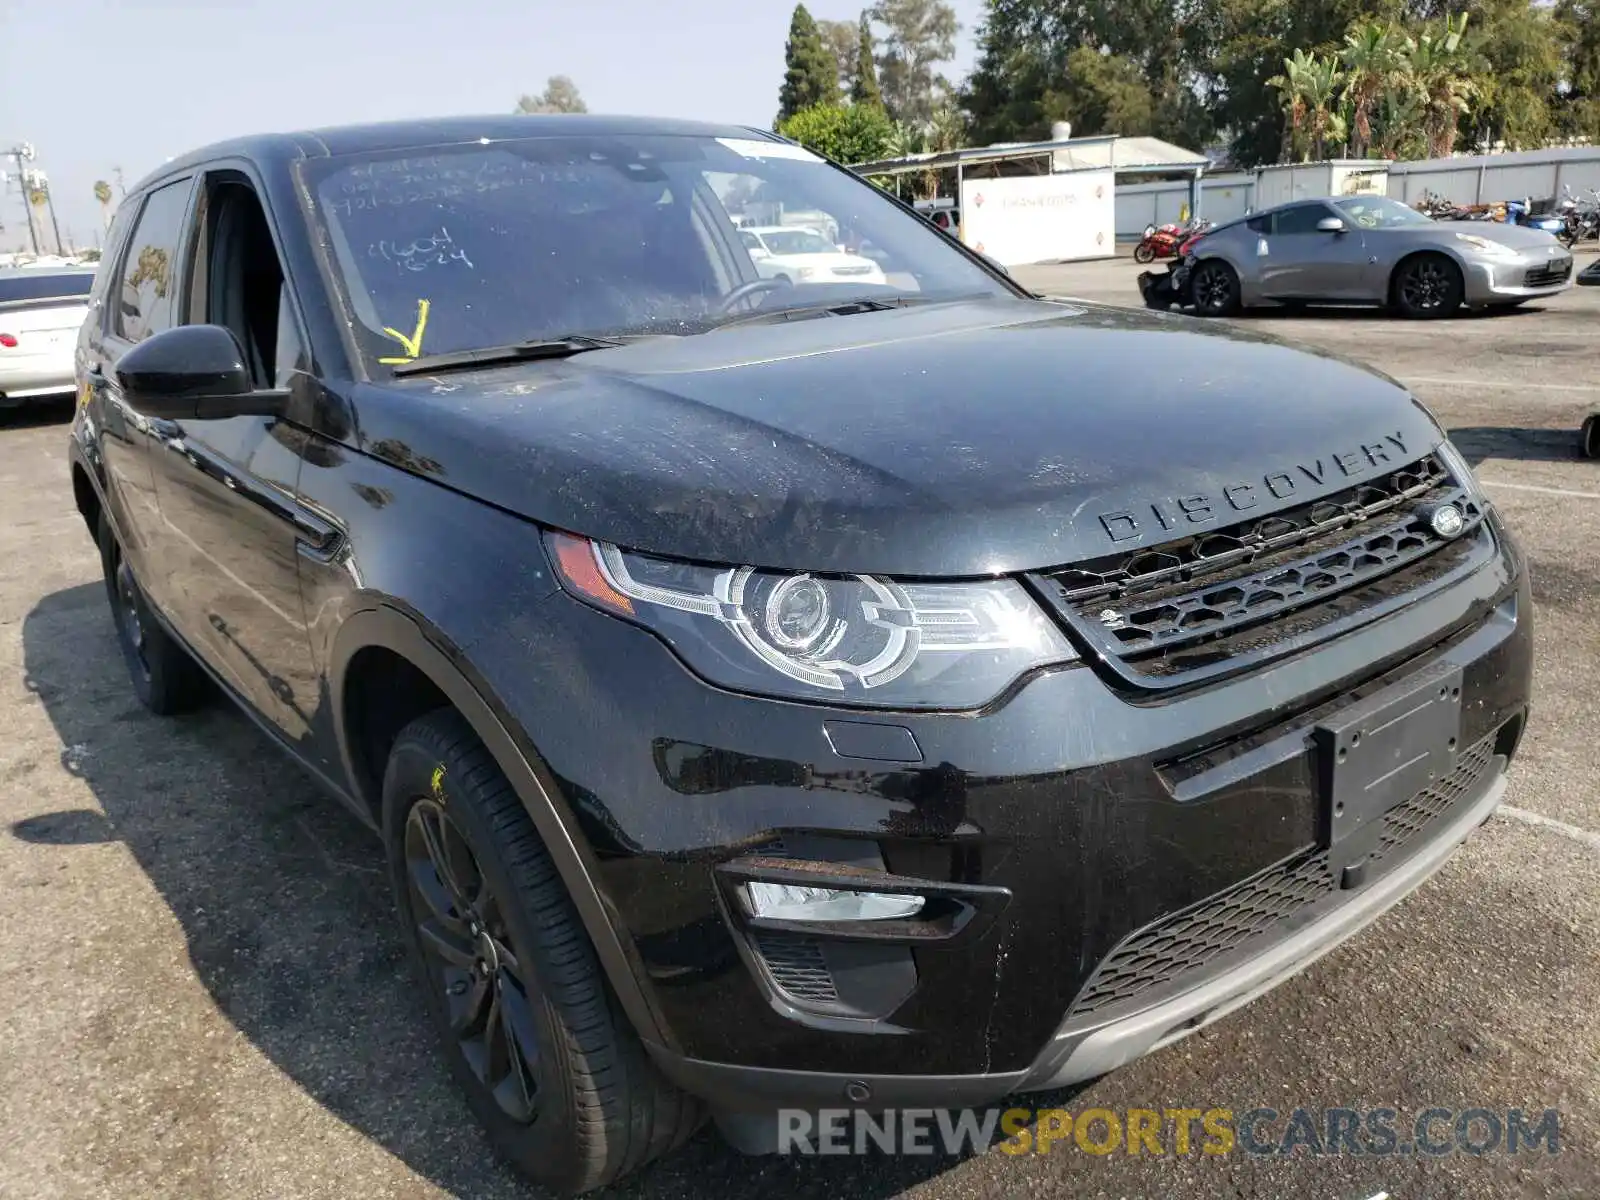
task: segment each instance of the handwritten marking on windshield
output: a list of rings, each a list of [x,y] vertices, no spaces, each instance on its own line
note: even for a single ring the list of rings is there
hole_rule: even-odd
[[[417,322],[410,337],[391,327],[383,327],[383,334],[399,342],[406,353],[404,357],[387,357],[378,359],[380,363],[389,365],[407,363],[419,357],[430,308],[430,300],[420,298],[417,303]]]
[[[415,273],[423,271],[434,265],[447,265],[454,261],[460,261],[471,269],[474,265],[464,250],[457,246],[446,228],[441,226],[437,233],[408,242],[380,240],[369,245],[367,251],[368,258],[381,258],[394,264],[398,270]]]

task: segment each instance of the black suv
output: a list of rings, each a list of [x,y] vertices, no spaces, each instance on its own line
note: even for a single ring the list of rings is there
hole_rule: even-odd
[[[70,446],[75,498],[98,543],[126,666],[149,708],[173,714],[218,687],[382,837],[406,937],[454,1072],[498,1145],[533,1176],[571,1190],[610,1181],[674,1147],[709,1113],[749,1147],[782,1107],[968,1105],[1092,1078],[1206,1024],[1303,967],[1425,879],[1498,804],[1529,706],[1531,598],[1519,550],[1432,417],[1395,382],[1343,362],[1178,318],[1039,298],[876,187],[788,142],[742,127],[542,115],[336,129],[226,143],[165,164],[121,206],[78,351],[80,405]],[[804,220],[843,251],[771,273],[737,228]]]

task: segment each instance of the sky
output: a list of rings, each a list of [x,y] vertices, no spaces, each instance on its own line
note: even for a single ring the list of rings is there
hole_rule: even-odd
[[[714,120],[769,127],[776,109],[792,0],[252,0],[0,0],[0,152],[29,141],[49,180],[63,237],[92,246],[103,219],[92,185],[121,167],[128,186],[166,159],[229,136],[407,117],[509,112],[520,94],[540,92],[553,73],[572,76],[592,112]],[[962,26],[955,61],[942,69],[954,80],[971,69],[982,0],[951,0]],[[0,250],[17,249],[28,234],[15,178],[0,196]],[[816,0],[807,7],[818,19],[855,19],[864,0]],[[15,174],[11,160],[0,160],[0,169]]]

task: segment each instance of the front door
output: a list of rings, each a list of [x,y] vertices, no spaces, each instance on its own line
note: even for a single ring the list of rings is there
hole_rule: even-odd
[[[1317,229],[1319,221],[1329,218],[1345,219],[1332,207],[1319,201],[1288,207],[1274,214],[1272,230],[1266,237],[1267,251],[1262,260],[1263,295],[1271,299],[1354,300],[1366,298],[1369,254],[1361,231],[1345,220],[1345,230],[1336,233]]]
[[[311,654],[299,585],[297,544],[311,518],[296,500],[303,439],[298,428],[281,417],[243,416],[159,422],[151,459],[163,524],[163,556],[175,620],[196,651],[252,706],[313,759],[309,715],[316,707],[319,678]],[[273,235],[254,186],[238,172],[208,174],[194,220],[195,268],[186,310],[191,322],[222,325],[234,332],[257,388],[290,386],[303,342]]]

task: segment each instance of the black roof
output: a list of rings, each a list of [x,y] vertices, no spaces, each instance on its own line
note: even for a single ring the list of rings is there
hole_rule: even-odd
[[[140,181],[138,189],[159,178],[218,158],[235,156],[266,164],[307,157],[402,150],[416,147],[526,138],[580,135],[601,136],[619,134],[773,138],[770,132],[746,126],[671,119],[590,114],[500,114],[430,118],[320,128],[290,133],[269,133],[241,137],[205,146],[168,161]]]

